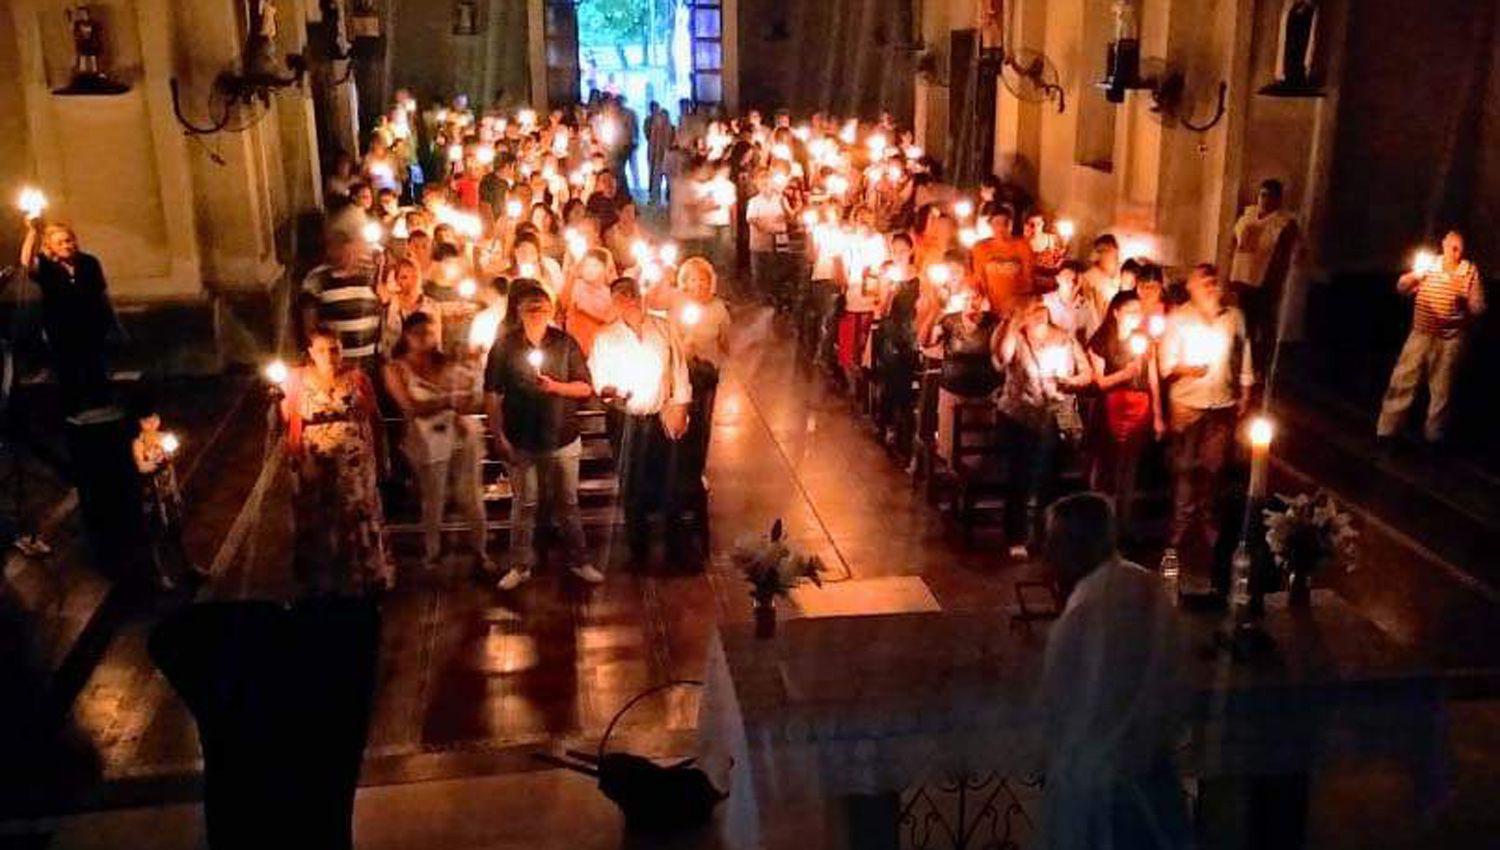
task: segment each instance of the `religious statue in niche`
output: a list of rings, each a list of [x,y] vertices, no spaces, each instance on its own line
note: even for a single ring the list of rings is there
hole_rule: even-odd
[[[87,5],[81,5],[65,10],[70,26],[75,55],[70,82],[66,87],[55,91],[59,94],[117,94],[129,90],[127,86],[111,79],[104,69],[104,32],[102,24]]]
[[[1278,41],[1276,78],[1273,83],[1261,89],[1262,94],[1290,96],[1310,96],[1322,94],[1311,72],[1315,56],[1319,11],[1317,0],[1286,0],[1281,19]]]
[[[477,35],[479,31],[478,16],[478,10],[474,0],[458,0],[454,8],[453,29],[453,35]]]
[[[254,0],[251,5],[251,16],[248,24],[249,32],[245,54],[246,76],[280,78],[288,75],[288,71],[277,44],[277,38],[279,30],[277,16],[278,10],[274,0]]]

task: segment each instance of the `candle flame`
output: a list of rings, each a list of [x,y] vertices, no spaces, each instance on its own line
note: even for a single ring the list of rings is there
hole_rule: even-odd
[[[180,447],[180,439],[173,433],[169,432],[162,435],[161,440],[161,445],[164,452],[169,456],[174,455]]]
[[[696,304],[689,304],[683,309],[682,318],[684,324],[691,327],[696,325],[701,321],[702,315],[702,308]]]
[[[46,207],[48,202],[44,194],[39,190],[33,187],[26,187],[21,191],[18,202],[18,206],[28,218],[37,218]]]
[[[457,291],[461,298],[472,299],[477,295],[477,282],[472,278],[467,277],[460,280],[457,285]]]
[[[1056,231],[1059,237],[1065,242],[1071,242],[1075,232],[1075,225],[1071,220],[1063,219],[1056,222]]]
[[[1269,417],[1263,415],[1252,418],[1248,428],[1248,434],[1252,446],[1262,449],[1269,446],[1274,439],[1275,429],[1274,423]]]
[[[279,387],[284,386],[289,377],[289,371],[288,367],[284,361],[278,359],[272,361],[265,366],[264,371],[264,375],[268,382]]]
[[[539,370],[544,362],[544,353],[538,348],[532,348],[526,356],[527,362],[535,369]]]
[[[378,222],[370,221],[363,225],[361,229],[362,235],[366,242],[372,246],[378,246],[381,242],[384,236],[384,231],[382,227]]]

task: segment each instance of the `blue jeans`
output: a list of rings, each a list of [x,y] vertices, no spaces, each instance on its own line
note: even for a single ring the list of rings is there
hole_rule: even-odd
[[[525,571],[532,569],[536,562],[535,534],[539,509],[544,498],[550,515],[562,533],[562,539],[570,565],[580,566],[589,562],[578,500],[581,441],[576,439],[568,445],[550,452],[532,453],[517,449],[507,471],[514,492],[511,517],[511,568]]]

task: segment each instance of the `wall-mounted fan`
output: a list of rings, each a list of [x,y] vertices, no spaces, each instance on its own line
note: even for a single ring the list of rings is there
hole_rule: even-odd
[[[1059,114],[1065,110],[1066,99],[1057,68],[1043,53],[1026,48],[1006,52],[1000,71],[1001,80],[1006,90],[1022,102],[1033,103],[1055,100]]]

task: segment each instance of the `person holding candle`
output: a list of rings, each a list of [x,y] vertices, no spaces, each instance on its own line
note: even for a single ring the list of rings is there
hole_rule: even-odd
[[[190,561],[182,542],[182,500],[175,469],[176,436],[162,433],[160,416],[153,410],[138,416],[139,433],[132,444],[132,455],[142,484],[142,504],[155,580],[159,590],[171,592],[185,579],[196,584],[205,580],[209,575]]]
[[[1057,448],[1064,438],[1076,445],[1082,438],[1082,427],[1075,396],[1093,384],[1093,372],[1087,355],[1075,336],[1053,325],[1046,305],[1034,300],[1016,313],[994,351],[995,363],[1003,374],[1003,385],[997,407],[1002,417],[1001,438],[1005,449],[1007,473],[1004,519],[1011,560],[1027,561],[1039,505],[1053,485]]]
[[[670,525],[680,520],[673,484],[677,479],[678,445],[687,429],[692,392],[688,365],[679,336],[667,320],[646,313],[637,282],[630,278],[618,278],[610,287],[617,318],[599,332],[588,362],[597,391],[613,407],[613,434],[620,466],[621,500],[624,506],[631,557],[641,564],[649,555],[651,514],[659,510]]]
[[[656,101],[651,101],[648,108],[648,116],[645,123],[645,131],[648,153],[648,184],[647,189],[648,201],[653,207],[659,204],[667,178],[665,166],[668,150],[673,146],[674,130],[670,116]]]
[[[424,314],[438,329],[441,340],[441,319],[437,303],[424,292],[416,264],[408,259],[401,259],[392,264],[388,277],[379,294],[385,305],[381,326],[379,350],[381,356],[388,359],[395,356],[394,352],[403,335],[407,320],[419,313]]]
[[[728,357],[731,317],[725,302],[717,296],[717,273],[704,257],[692,257],[683,261],[677,272],[677,296],[668,314],[682,342],[683,353],[686,358],[691,394],[687,430],[681,441],[679,478],[683,505],[697,505],[700,511],[706,508],[707,483],[704,474],[712,429],[714,409],[721,371]]]
[[[309,333],[308,364],[289,373],[280,407],[285,426],[285,451],[293,471],[294,571],[304,592],[311,596],[372,594],[391,589],[395,572],[386,552],[384,517],[378,487],[381,429],[373,385],[364,371],[344,361],[339,332],[318,325]]]
[[[917,339],[917,305],[921,292],[920,278],[913,256],[913,240],[908,233],[897,233],[890,238],[890,259],[880,270],[883,285],[880,303],[877,307],[879,322],[875,331],[875,365],[881,387],[878,424],[887,437],[887,444],[904,454],[910,450],[915,426],[913,383],[918,364]]]
[[[768,170],[761,170],[754,177],[757,193],[748,201],[746,213],[749,229],[750,266],[754,297],[772,303],[779,309],[783,308],[786,269],[778,249],[778,242],[785,240],[789,231],[792,213],[783,191]]]
[[[1247,411],[1254,379],[1252,349],[1241,311],[1225,304],[1216,266],[1199,263],[1186,281],[1189,301],[1170,314],[1158,350],[1158,379],[1167,386],[1167,408],[1170,439],[1173,507],[1167,554],[1175,558],[1192,532],[1200,529],[1210,552],[1216,547],[1219,525],[1212,516],[1239,418]]]
[[[539,509],[544,501],[550,516],[559,527],[566,560],[572,575],[589,584],[599,584],[604,578],[589,555],[578,504],[579,469],[582,447],[577,415],[581,404],[593,395],[592,380],[586,359],[576,340],[552,324],[555,308],[551,299],[536,281],[520,280],[513,283],[506,329],[488,355],[485,377],[487,408],[496,455],[504,462],[513,491],[509,567],[498,583],[499,590],[512,591],[531,579],[537,560],[535,537]]]
[[[936,415],[936,452],[939,458],[951,462],[953,456],[955,411],[964,401],[987,398],[1000,385],[1000,375],[993,363],[992,354],[1001,331],[1000,321],[990,310],[982,289],[975,285],[960,287],[943,308],[944,314],[919,330],[919,338],[925,339],[928,354],[941,359]],[[935,265],[933,269],[949,267]]]
[[[77,236],[69,225],[57,222],[41,223],[41,210],[45,202],[38,192],[29,208],[23,209],[27,226],[19,261],[42,293],[42,321],[52,370],[58,385],[63,413],[69,416],[109,402],[107,352],[111,339],[123,339],[123,330],[109,298],[106,279],[99,259],[79,249]]]
[[[1014,210],[1002,205],[993,210],[988,217],[988,223],[992,236],[974,245],[971,254],[971,268],[973,273],[983,284],[990,307],[999,317],[1008,317],[1022,299],[1031,294],[1034,259],[1032,249],[1025,239],[1013,235]]]
[[[1056,272],[1053,288],[1042,296],[1042,303],[1047,307],[1053,324],[1063,330],[1084,340],[1090,339],[1101,323],[1101,318],[1095,313],[1094,302],[1082,289],[1081,277],[1086,269],[1080,261],[1068,260]]]
[[[563,270],[558,261],[542,252],[539,241],[535,235],[523,232],[517,237],[513,251],[512,262],[506,274],[511,278],[524,278],[538,281],[555,301],[566,287]]]
[[[420,502],[426,569],[435,570],[441,561],[443,516],[450,495],[467,525],[472,554],[480,571],[488,573],[487,528],[484,514],[480,467],[483,456],[481,425],[471,416],[479,410],[475,376],[457,360],[446,357],[439,347],[442,337],[436,320],[428,313],[418,312],[407,317],[398,343],[384,369],[384,386],[406,420],[401,448],[416,478]]]
[[[1088,348],[1103,400],[1090,475],[1092,489],[1112,495],[1122,535],[1131,537],[1134,494],[1140,456],[1149,440],[1165,436],[1165,421],[1153,342],[1146,329],[1143,303],[1135,291],[1118,292],[1111,303],[1109,317],[1089,341]]]
[[[1485,312],[1486,302],[1482,279],[1476,265],[1464,256],[1465,240],[1458,231],[1450,231],[1443,239],[1441,257],[1429,259],[1398,279],[1398,292],[1414,297],[1412,327],[1392,373],[1382,402],[1376,436],[1387,452],[1401,427],[1419,387],[1425,383],[1430,398],[1422,435],[1429,445],[1438,445],[1446,437],[1452,384],[1466,344],[1473,331],[1477,318]]]
[[[600,329],[615,319],[614,301],[610,293],[610,282],[616,272],[614,259],[608,248],[596,247],[590,249],[578,263],[566,282],[559,300],[564,316],[563,327],[579,344],[587,357],[590,353]]]

